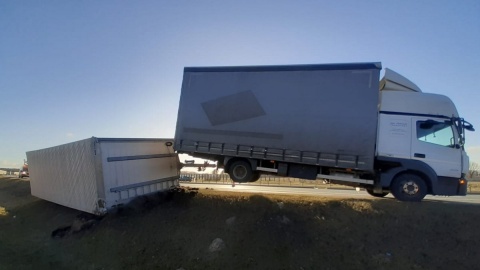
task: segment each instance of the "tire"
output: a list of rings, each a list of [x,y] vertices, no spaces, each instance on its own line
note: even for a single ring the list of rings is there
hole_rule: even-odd
[[[414,174],[410,174],[402,174],[394,178],[391,184],[391,191],[393,195],[397,200],[401,201],[418,202],[422,200],[426,196],[427,192],[427,186],[424,180],[419,176]]]
[[[373,189],[366,189],[367,193],[372,196],[375,197],[381,198],[386,196],[390,193],[386,191],[383,191],[383,192],[379,194],[380,193],[375,193],[374,194]]]
[[[252,181],[254,178],[254,176],[250,163],[247,162],[242,160],[240,160],[232,163],[229,167],[229,174],[231,179],[235,182],[244,183]]]
[[[253,176],[251,181],[249,182],[255,182],[259,180],[261,176],[262,175],[258,172],[253,172]]]

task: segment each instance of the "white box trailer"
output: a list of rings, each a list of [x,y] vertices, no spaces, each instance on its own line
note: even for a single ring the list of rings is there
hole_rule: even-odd
[[[75,209],[99,215],[103,214],[116,205],[126,203],[138,196],[161,191],[165,191],[178,186],[180,165],[178,158],[173,149],[173,139],[145,139],[99,138],[93,137],[87,139],[49,148],[27,152],[30,174],[31,192],[33,196]]]

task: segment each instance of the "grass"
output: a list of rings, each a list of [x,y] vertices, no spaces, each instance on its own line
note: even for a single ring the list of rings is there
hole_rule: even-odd
[[[51,233],[55,230],[72,224],[80,212],[32,197],[29,192],[29,182],[16,179],[0,179],[0,206],[5,209],[7,215],[0,215],[0,269],[230,269],[478,269],[480,237],[480,207],[476,205],[436,202],[402,203],[392,199],[364,199],[358,200],[282,195],[265,195],[219,192],[212,190],[179,190],[169,195],[155,195],[142,198],[109,214],[91,228],[68,234],[61,238],[52,238]],[[226,247],[218,252],[211,253],[207,250],[215,238],[222,238]]]

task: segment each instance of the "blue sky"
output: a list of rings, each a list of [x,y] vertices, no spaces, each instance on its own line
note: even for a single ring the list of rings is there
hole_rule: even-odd
[[[26,157],[25,152],[57,145],[91,137],[173,137],[179,100],[183,67],[190,66],[304,64],[381,61],[384,67],[389,67],[416,83],[423,91],[447,95],[454,101],[461,115],[480,129],[480,0],[447,1],[428,0],[420,1],[157,1],[59,1],[0,1],[0,159],[0,167],[18,167]],[[480,162],[480,133],[467,133],[467,149],[473,161]]]

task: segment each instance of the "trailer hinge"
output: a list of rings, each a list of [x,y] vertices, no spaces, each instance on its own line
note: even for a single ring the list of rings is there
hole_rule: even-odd
[[[91,138],[94,138],[93,146],[93,150],[95,157],[97,154],[97,150],[96,152],[97,148],[96,146],[98,143],[98,138],[94,137]]]

